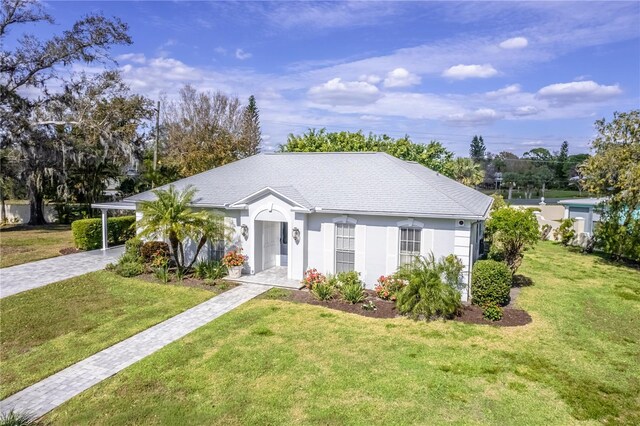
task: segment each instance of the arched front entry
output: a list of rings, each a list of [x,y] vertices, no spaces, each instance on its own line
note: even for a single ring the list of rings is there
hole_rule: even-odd
[[[287,268],[288,264],[289,246],[288,236],[289,222],[284,213],[270,206],[272,208],[260,211],[255,217],[253,221],[255,230],[254,235],[254,268],[256,272],[267,270],[273,268]]]

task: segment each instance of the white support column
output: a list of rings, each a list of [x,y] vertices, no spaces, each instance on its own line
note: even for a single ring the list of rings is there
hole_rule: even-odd
[[[101,208],[102,226],[102,250],[107,250],[108,248],[108,232],[107,209],[103,208],[102,210]]]

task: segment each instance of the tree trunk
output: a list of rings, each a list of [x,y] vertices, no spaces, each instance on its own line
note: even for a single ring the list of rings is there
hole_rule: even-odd
[[[44,225],[47,223],[45,219],[43,207],[43,196],[42,192],[37,189],[33,184],[30,184],[28,189],[30,208],[30,218],[28,224],[31,225]]]
[[[513,185],[511,183],[509,186],[508,194],[508,198],[506,199],[511,200],[512,198]]]
[[[7,219],[6,218],[6,208],[4,194],[2,187],[0,185],[0,224],[2,224],[6,223]]]

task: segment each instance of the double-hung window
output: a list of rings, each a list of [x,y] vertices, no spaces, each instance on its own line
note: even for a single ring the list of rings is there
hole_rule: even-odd
[[[352,271],[355,269],[355,225],[348,223],[336,223],[335,228],[336,232],[335,251],[335,255],[336,273]]]
[[[224,223],[224,218],[217,218],[219,228],[217,233],[210,239],[209,246],[209,259],[220,261],[224,257],[225,253]]]
[[[400,239],[399,262],[400,266],[412,263],[416,257],[420,255],[421,243],[421,229],[402,227],[400,230]]]

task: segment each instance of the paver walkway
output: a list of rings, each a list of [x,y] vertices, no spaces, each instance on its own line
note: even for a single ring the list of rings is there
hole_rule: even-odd
[[[40,417],[71,398],[167,345],[264,292],[272,287],[260,285],[244,284],[230,290],[182,313],[87,358],[5,399],[0,402],[0,412],[6,413],[12,410]]]
[[[55,257],[0,269],[0,298],[1,298],[87,273],[103,269],[107,264],[117,261],[124,251],[124,246],[110,248],[106,251],[95,250]]]

